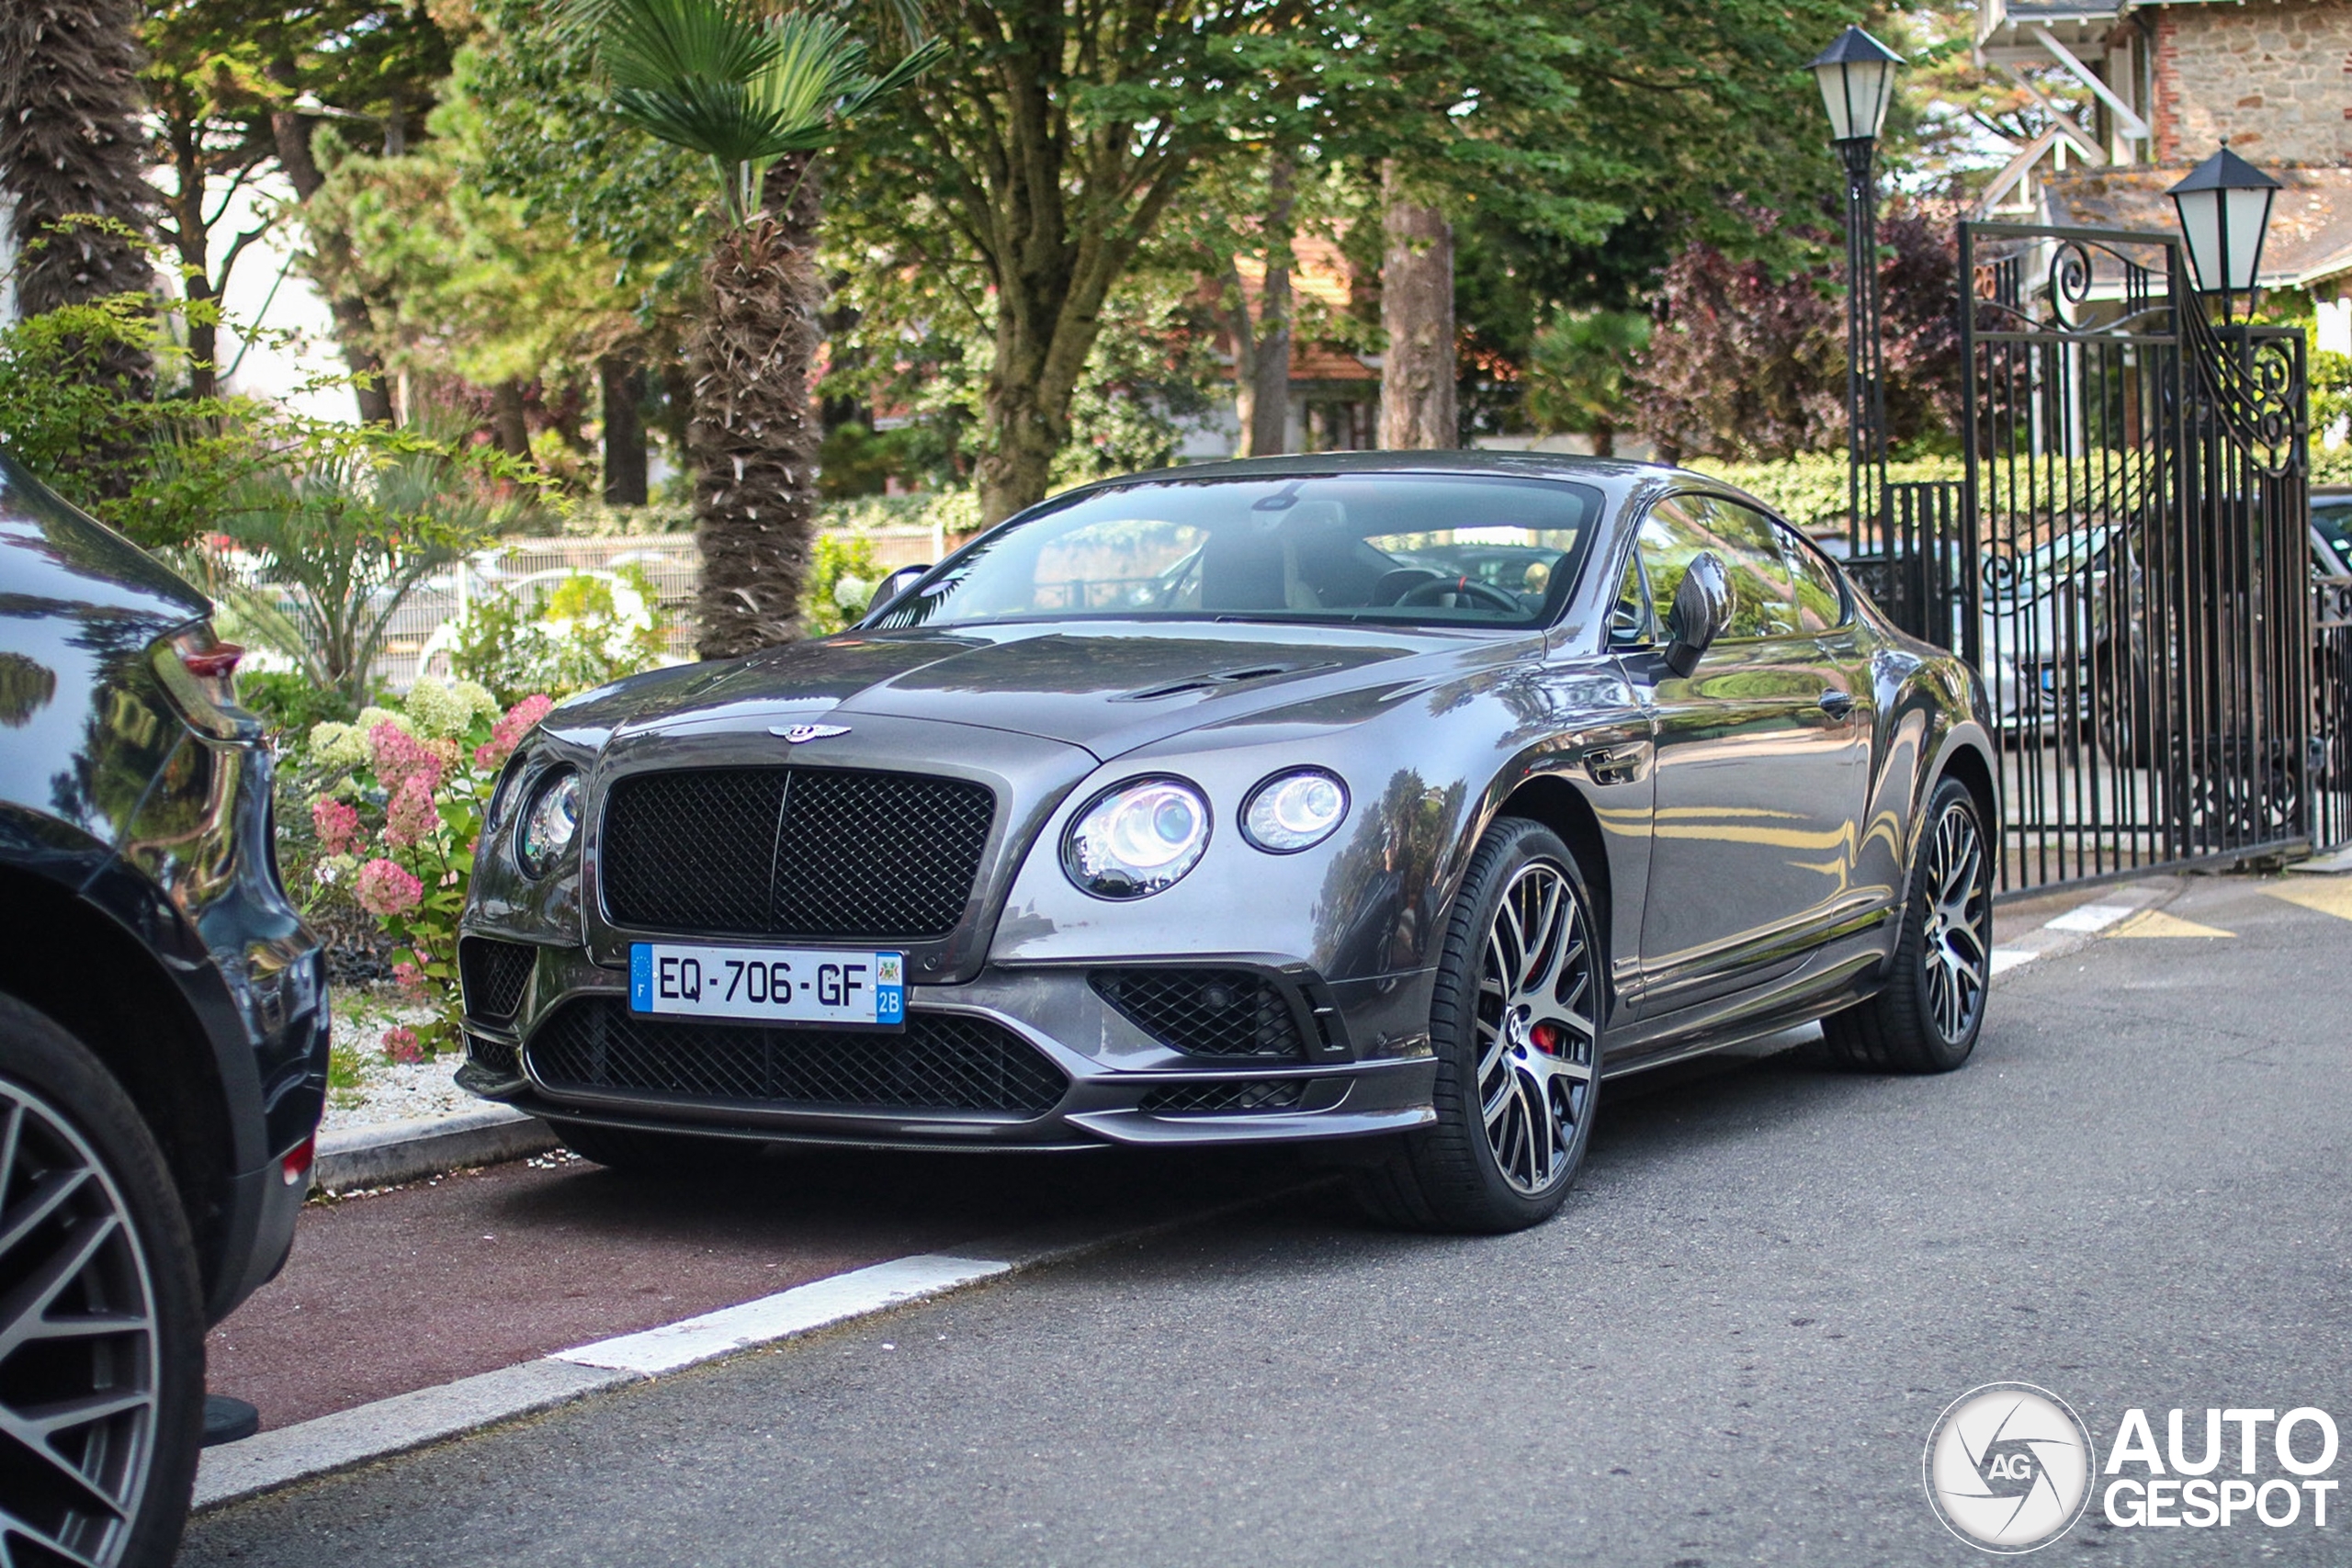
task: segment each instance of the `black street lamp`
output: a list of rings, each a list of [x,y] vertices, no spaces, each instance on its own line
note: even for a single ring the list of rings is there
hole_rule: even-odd
[[[2221,295],[2224,322],[2233,320],[2233,296],[2245,293],[2248,317],[2252,315],[2261,255],[2279,182],[2229,150],[2225,141],[2220,150],[2169,189],[2199,292]]]
[[[1880,338],[1874,173],[1875,148],[1902,59],[1859,28],[1849,26],[1812,64],[1847,177],[1847,231],[1849,466],[1849,541],[1860,549],[1865,515],[1878,527],[1886,452],[1883,352]]]

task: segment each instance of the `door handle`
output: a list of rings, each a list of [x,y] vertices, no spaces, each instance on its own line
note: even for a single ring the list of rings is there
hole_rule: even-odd
[[[1651,748],[1647,742],[1637,741],[1615,746],[1598,747],[1584,752],[1581,761],[1587,772],[1596,784],[1607,785],[1632,782],[1639,778],[1651,754]]]
[[[1823,692],[1818,700],[1818,706],[1832,717],[1844,718],[1852,712],[1856,705],[1852,695],[1843,690],[1830,689]]]

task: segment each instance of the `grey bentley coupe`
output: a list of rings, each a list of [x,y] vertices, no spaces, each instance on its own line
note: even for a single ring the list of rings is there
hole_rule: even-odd
[[[1558,1207],[1588,1146],[1604,1078],[1821,1018],[1832,1053],[1859,1066],[1917,1073],[1956,1068],[1975,1044],[1989,982],[1996,778],[1984,687],[1964,663],[1896,632],[1804,537],[1739,491],[1668,467],[1564,458],[1388,452],[1245,461],[1123,478],[1055,496],[933,565],[890,577],[855,628],[729,661],[662,670],[562,705],[514,756],[488,814],[461,943],[470,1090],[544,1116],[580,1155],[622,1168],[676,1168],[768,1144],[1029,1149],[1314,1141],[1347,1169],[1374,1213],[1415,1226],[1495,1232],[1541,1222]]]

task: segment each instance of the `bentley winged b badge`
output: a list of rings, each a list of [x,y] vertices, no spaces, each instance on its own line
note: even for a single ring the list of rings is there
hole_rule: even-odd
[[[790,744],[797,745],[817,739],[831,738],[849,733],[849,727],[821,724],[803,724],[790,727],[771,727],[770,733],[784,739]]]

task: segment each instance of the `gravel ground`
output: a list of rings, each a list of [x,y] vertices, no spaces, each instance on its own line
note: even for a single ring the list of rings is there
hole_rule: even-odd
[[[386,1029],[397,1023],[419,1024],[430,1017],[425,1010],[400,1007],[362,992],[348,990],[337,994],[332,1036],[338,1059],[355,1063],[361,1080],[356,1088],[332,1088],[321,1131],[328,1133],[395,1122],[449,1115],[480,1108],[482,1102],[456,1087],[453,1076],[463,1059],[461,1052],[445,1051],[435,1060],[408,1064],[395,1064],[385,1058],[380,1041]]]

